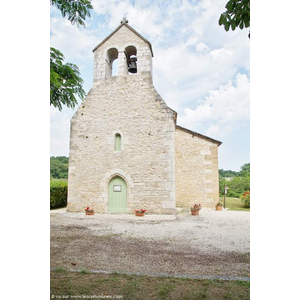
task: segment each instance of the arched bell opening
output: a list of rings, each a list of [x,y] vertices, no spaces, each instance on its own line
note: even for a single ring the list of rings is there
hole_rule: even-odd
[[[125,48],[126,61],[127,61],[128,72],[129,74],[133,74],[137,73],[137,51],[136,47],[132,46],[129,46]]]
[[[107,51],[106,60],[107,64],[106,67],[106,77],[115,76],[118,74],[118,50],[115,48],[111,48]]]

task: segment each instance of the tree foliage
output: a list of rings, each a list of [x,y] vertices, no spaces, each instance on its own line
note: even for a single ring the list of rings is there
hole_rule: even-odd
[[[66,105],[67,107],[74,108],[77,103],[77,99],[76,96],[82,100],[86,96],[83,86],[83,80],[80,76],[79,68],[74,63],[63,63],[64,57],[60,51],[54,48],[50,48],[50,106],[52,105],[62,111],[62,105]],[[56,7],[60,10],[63,17],[67,17],[72,24],[85,27],[84,21],[86,17],[90,17],[90,10],[94,8],[89,0],[50,0],[50,4]]]
[[[248,177],[237,176],[232,179],[233,180],[227,181],[223,178],[220,179],[220,195],[224,195],[224,187],[225,185],[228,186],[227,196],[230,197],[239,197],[246,191],[250,190],[250,178]]]
[[[237,198],[243,195],[246,191],[250,191],[250,163],[247,163],[242,166],[240,171],[238,172],[233,171],[229,170],[219,170],[219,180],[220,196],[224,195],[224,189],[225,185],[228,186],[227,196],[230,197],[237,197]],[[231,177],[233,179],[228,180],[227,177]],[[232,176],[227,176],[230,175]]]
[[[77,103],[76,94],[81,100],[86,96],[85,92],[83,88],[83,80],[80,76],[80,72],[78,68],[75,64],[69,63],[63,64],[64,58],[62,53],[58,50],[51,47],[50,50],[50,105],[52,105],[60,110],[62,109],[62,105],[66,105],[67,107],[74,108]]]
[[[50,157],[50,178],[57,179],[67,179],[68,177],[68,166],[69,158],[64,156],[60,156],[58,157]]]
[[[219,169],[219,175],[223,177],[232,177],[237,176],[239,172],[234,171],[230,170],[227,170]]]
[[[240,167],[240,171],[236,172],[238,171],[227,170],[219,169],[219,173],[220,177],[227,177],[244,176],[250,176],[250,163],[247,163]]]
[[[63,17],[67,17],[68,19],[72,24],[72,25],[76,24],[77,26],[81,25],[81,26],[85,27],[85,25],[84,21],[88,15],[89,18],[90,16],[90,10],[94,8],[93,7],[90,0],[50,0],[51,5],[56,7],[60,10]]]
[[[233,31],[238,27],[241,29],[250,27],[250,0],[229,0],[225,6],[226,10],[226,11],[221,14],[219,20],[219,25],[221,26],[223,25],[226,31],[229,31],[230,27]],[[249,39],[250,37],[250,32],[249,34]]]
[[[247,176],[250,176],[250,163],[246,163],[248,164],[244,164],[241,168],[241,171],[239,172],[240,176],[245,176],[243,177]]]

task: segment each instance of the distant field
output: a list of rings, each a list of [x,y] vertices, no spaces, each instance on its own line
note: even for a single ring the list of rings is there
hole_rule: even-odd
[[[239,198],[227,197],[226,198],[226,208],[230,209],[228,210],[243,211],[250,211],[250,208],[246,208],[244,207],[242,202]],[[224,206],[224,197],[220,197],[220,201],[222,202],[223,208]]]

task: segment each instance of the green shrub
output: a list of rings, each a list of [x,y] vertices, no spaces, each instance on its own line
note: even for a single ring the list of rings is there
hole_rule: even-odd
[[[50,209],[65,207],[67,206],[67,197],[68,187],[68,183],[67,181],[53,180],[51,181],[50,182]]]
[[[237,176],[239,177],[233,177],[231,181],[227,181],[223,178],[220,178],[220,184],[219,182],[220,191],[220,195],[223,196],[224,194],[224,187],[225,185],[229,187],[229,189],[227,193],[227,197],[231,197],[238,198],[243,195],[244,192],[250,190],[250,176],[243,177]]]
[[[248,191],[244,193],[243,194],[240,198],[241,198],[241,200],[246,208],[250,208],[250,191]]]

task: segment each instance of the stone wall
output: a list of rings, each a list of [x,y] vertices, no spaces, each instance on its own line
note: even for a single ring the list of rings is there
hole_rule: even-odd
[[[189,208],[196,203],[201,203],[203,207],[213,208],[216,203],[219,199],[219,188],[218,165],[218,144],[212,142],[196,135],[194,135],[176,127],[175,142],[175,158],[176,198],[176,203],[177,207]]]
[[[152,84],[152,74],[151,57],[149,45],[124,26],[95,51],[94,81],[93,86],[73,117],[71,121],[70,151],[69,158],[69,172],[68,211],[83,211],[86,206],[94,207],[95,212],[108,213],[108,183],[115,176],[121,176],[127,182],[127,212],[132,213],[135,208],[145,208],[150,213],[158,213],[171,214],[176,213],[175,194],[175,112],[169,109]],[[107,50],[114,46],[121,52],[127,45],[133,45],[137,48],[138,66],[138,73],[133,75],[127,74],[122,68],[122,63],[119,62],[119,75],[114,77],[107,77],[105,73],[106,63],[105,59]],[[115,133],[121,134],[122,141],[121,152],[114,151]]]

